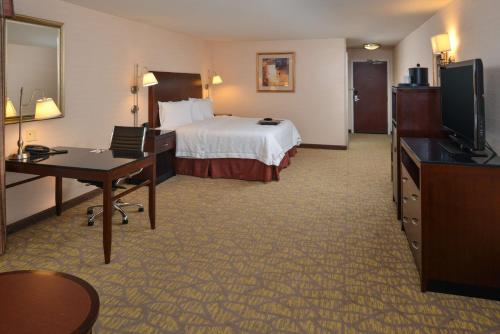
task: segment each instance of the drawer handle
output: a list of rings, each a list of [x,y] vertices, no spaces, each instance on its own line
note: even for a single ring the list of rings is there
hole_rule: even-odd
[[[412,240],[411,245],[415,250],[418,250],[419,248],[418,243],[417,241],[413,241]]]
[[[167,143],[162,146],[164,147],[168,147],[170,145]]]
[[[408,182],[408,178],[407,177],[403,177],[402,179],[403,183],[404,183]]]
[[[418,219],[416,218],[412,218],[411,221],[413,225],[417,226],[418,224]]]
[[[412,200],[416,201],[418,199],[418,195],[414,194],[411,195]]]

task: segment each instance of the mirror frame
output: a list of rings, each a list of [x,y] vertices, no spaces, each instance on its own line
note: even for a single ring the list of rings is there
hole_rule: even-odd
[[[53,119],[63,118],[65,115],[64,83],[64,31],[63,27],[64,23],[50,20],[44,19],[23,15],[16,14],[15,16],[6,19],[6,24],[10,21],[14,21],[51,27],[59,29],[59,52],[58,56],[59,58],[58,79],[59,87],[59,104],[58,106],[61,112],[60,116],[55,117],[48,119],[35,119],[33,115],[23,115],[22,122],[43,121]],[[4,118],[4,125],[19,123],[19,115],[14,117]],[[5,35],[6,42],[5,57],[6,67],[8,62],[7,52],[8,46],[7,40],[8,30],[6,28]],[[7,77],[5,86],[8,86]]]

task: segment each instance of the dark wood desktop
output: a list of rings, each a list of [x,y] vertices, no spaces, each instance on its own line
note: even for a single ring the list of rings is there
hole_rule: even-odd
[[[6,161],[6,170],[12,172],[55,177],[55,199],[57,216],[62,214],[62,178],[80,179],[103,182],[103,243],[105,263],[110,263],[112,238],[112,219],[113,211],[112,202],[134,191],[143,186],[149,186],[149,216],[151,229],[155,229],[155,195],[156,173],[155,155],[146,153],[131,153],[106,150],[95,154],[91,148],[56,147],[60,150],[69,150],[66,154],[51,155],[45,158],[25,161]],[[115,195],[112,188],[112,182],[142,168],[144,169],[145,180],[136,186],[132,187]]]
[[[487,158],[464,158],[451,155],[439,144],[448,139],[416,138],[401,138],[401,183],[402,221],[406,236],[420,274],[422,291],[430,290],[469,294],[496,299],[500,298],[500,158],[496,157],[488,161]]]

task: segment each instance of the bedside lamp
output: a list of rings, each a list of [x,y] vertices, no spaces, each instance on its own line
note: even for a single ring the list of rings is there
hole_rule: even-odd
[[[17,153],[11,154],[9,157],[10,160],[16,160],[20,161],[25,160],[29,158],[29,154],[24,152],[24,142],[22,138],[22,124],[23,118],[22,111],[23,107],[26,107],[32,104],[37,94],[46,95],[43,91],[38,89],[33,92],[29,102],[23,106],[22,102],[23,96],[23,92],[24,88],[22,86],[20,90],[19,113],[19,117],[18,138],[17,147],[18,145]],[[36,101],[35,114],[35,119],[45,119],[52,118],[62,115],[59,109],[55,103],[52,98],[43,97]]]
[[[214,75],[212,79],[212,85],[218,85],[223,83],[223,81],[220,75]]]
[[[139,101],[138,93],[140,89],[138,80],[139,81],[140,76],[139,73],[139,65],[136,63],[134,71],[134,83],[131,88],[131,92],[134,96],[134,104],[131,111],[134,116],[134,127],[138,126]],[[142,76],[142,86],[145,87],[153,86],[158,84],[157,79],[153,73],[149,71],[145,68],[145,72]]]
[[[143,87],[147,87],[151,86],[156,85],[159,83],[153,73],[149,72],[148,72],[143,75]]]
[[[13,104],[11,99],[9,98],[7,98],[6,106],[6,110],[5,117],[7,118],[11,117],[15,117],[17,114],[17,112]]]
[[[449,64],[455,60],[449,56],[448,52],[451,51],[451,46],[449,34],[445,33],[446,34],[440,34],[436,35],[431,38],[432,50],[435,55],[440,55],[440,65]]]
[[[210,99],[210,86],[222,84],[223,82],[223,81],[222,77],[215,72],[213,72],[209,70],[208,73],[209,82],[211,83],[205,83],[205,88],[207,91],[207,95]]]

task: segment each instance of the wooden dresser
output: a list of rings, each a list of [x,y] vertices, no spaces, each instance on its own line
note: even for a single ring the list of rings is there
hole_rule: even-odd
[[[439,87],[393,87],[392,94],[392,148],[391,155],[392,167],[393,199],[396,203],[397,209],[398,219],[401,219],[400,186],[401,173],[399,168],[400,164],[400,137],[443,137],[444,133],[442,129],[441,114],[441,99]]]
[[[423,138],[401,138],[401,160],[402,220],[404,230],[421,278],[421,291],[427,290],[475,294],[479,291],[483,297],[500,298],[500,158],[497,157],[485,164],[486,159],[476,160],[454,157],[441,147],[439,143],[449,139]]]

